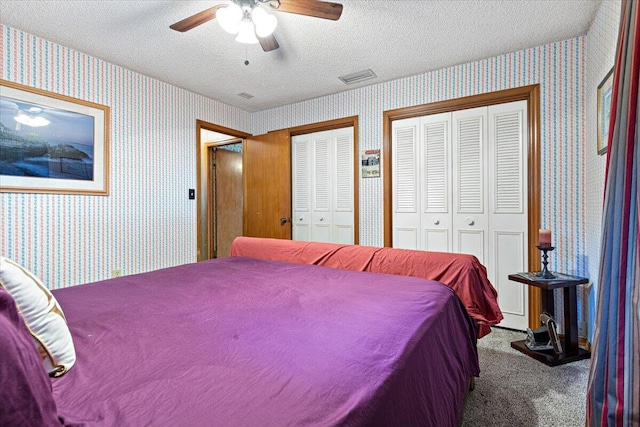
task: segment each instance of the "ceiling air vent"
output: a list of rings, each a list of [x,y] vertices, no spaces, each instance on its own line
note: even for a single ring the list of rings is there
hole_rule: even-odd
[[[370,69],[366,69],[368,70],[364,70],[339,77],[339,79],[343,81],[347,85],[356,83],[377,77],[377,75]]]
[[[254,97],[254,96],[245,92],[242,92],[237,95],[245,99],[250,99]]]

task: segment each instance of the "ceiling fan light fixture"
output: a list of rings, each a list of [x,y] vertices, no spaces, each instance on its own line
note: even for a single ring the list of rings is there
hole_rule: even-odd
[[[183,33],[217,18],[221,27],[228,33],[237,34],[236,41],[243,43],[259,43],[264,52],[269,52],[279,48],[280,46],[273,33],[277,26],[277,18],[266,12],[270,10],[337,21],[341,17],[343,5],[325,0],[228,0],[179,21],[169,26],[173,30]],[[248,60],[244,62],[248,64]]]
[[[242,20],[239,25],[240,29],[237,36],[235,40],[238,42],[246,44],[255,44],[259,42],[256,36],[255,32],[255,28],[253,22],[249,20]]]
[[[238,34],[241,28],[241,23],[243,19],[243,12],[240,6],[236,4],[230,4],[228,7],[221,8],[216,11],[216,18],[223,29],[227,32],[231,34]]]
[[[251,18],[255,26],[255,30],[258,37],[266,37],[272,34],[277,26],[277,21],[276,17],[267,13],[263,8],[259,7],[255,7],[251,13]]]

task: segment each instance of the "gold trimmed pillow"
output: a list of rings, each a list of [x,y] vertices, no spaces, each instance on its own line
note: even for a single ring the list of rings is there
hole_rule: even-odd
[[[4,257],[0,257],[0,284],[15,300],[18,310],[22,316],[31,334],[35,345],[43,360],[44,366],[50,376],[57,377],[67,372],[75,364],[76,356],[73,341],[62,310],[56,299],[37,277],[16,263]]]

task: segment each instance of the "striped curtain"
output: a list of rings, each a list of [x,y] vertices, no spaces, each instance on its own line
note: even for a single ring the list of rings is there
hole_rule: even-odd
[[[640,110],[638,94],[640,62],[640,12],[637,0],[623,0],[614,75],[608,147],[603,217],[600,269],[597,299],[597,313],[591,364],[587,392],[587,426],[640,426],[640,253],[637,249],[640,245],[640,144],[638,140],[640,129],[638,125]]]

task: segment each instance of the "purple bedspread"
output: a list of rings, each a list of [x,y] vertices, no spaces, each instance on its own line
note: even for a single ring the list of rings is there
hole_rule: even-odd
[[[305,425],[394,426],[457,426],[468,378],[479,374],[474,328],[461,303],[451,289],[441,284],[415,278],[337,270],[323,267],[232,257],[171,268],[53,291],[66,315],[74,340],[78,360],[70,372],[52,382],[59,413],[66,421],[109,426],[301,426]]]

